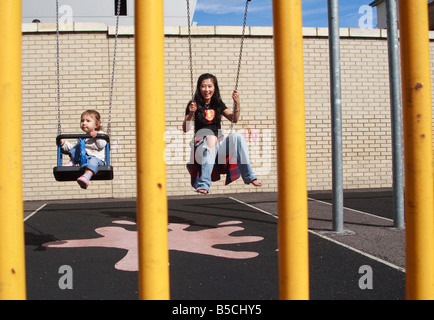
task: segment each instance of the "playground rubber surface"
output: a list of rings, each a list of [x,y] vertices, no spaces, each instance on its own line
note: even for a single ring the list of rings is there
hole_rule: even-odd
[[[196,196],[184,198],[169,198],[169,222],[170,298],[174,300],[277,300],[279,296],[276,194],[251,193],[228,196]],[[99,200],[48,202],[26,217],[25,224],[27,295],[29,300],[58,299],[92,300],[90,299],[138,300],[138,286],[136,204],[135,199],[122,200],[106,199]],[[330,206],[322,195],[317,197],[323,197],[321,201],[311,198],[309,202],[309,264],[310,300],[399,300],[405,298],[405,272],[400,264],[403,257],[387,257],[388,254],[402,256],[402,231],[390,229],[390,221],[349,209],[347,227],[351,229],[350,234],[342,235],[329,233],[330,225]],[[383,242],[397,248],[395,253],[383,246]],[[366,206],[366,198],[359,201]],[[380,201],[372,197],[374,203]]]

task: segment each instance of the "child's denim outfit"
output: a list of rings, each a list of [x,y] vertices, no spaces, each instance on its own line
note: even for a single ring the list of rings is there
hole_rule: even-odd
[[[82,168],[86,168],[90,170],[95,174],[99,171],[97,166],[101,166],[105,165],[105,148],[107,141],[103,139],[91,138],[84,139],[84,141],[82,144],[79,138],[74,145],[67,141],[62,147],[63,151],[68,153],[71,157],[71,161],[76,164],[81,164]],[[101,130],[99,133],[103,133]],[[83,144],[84,146],[84,151],[83,148]]]

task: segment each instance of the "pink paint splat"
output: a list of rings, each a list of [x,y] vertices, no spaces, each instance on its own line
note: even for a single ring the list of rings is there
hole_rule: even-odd
[[[212,246],[223,244],[236,244],[262,241],[264,237],[252,236],[230,236],[233,232],[245,230],[241,227],[231,225],[243,223],[240,221],[228,221],[219,224],[220,227],[207,229],[196,231],[185,231],[191,225],[185,224],[170,223],[168,226],[169,230],[168,234],[169,250],[174,250],[202,254],[231,259],[246,259],[253,258],[259,255],[257,252],[243,251],[235,251],[215,248]],[[138,258],[137,231],[130,231],[120,227],[104,227],[95,229],[95,232],[102,236],[98,238],[54,241],[43,244],[43,246],[53,248],[103,247],[124,249],[128,252],[120,261],[115,264],[115,269],[126,271],[138,271]],[[112,222],[118,224],[132,225],[136,223],[129,221],[119,220]]]

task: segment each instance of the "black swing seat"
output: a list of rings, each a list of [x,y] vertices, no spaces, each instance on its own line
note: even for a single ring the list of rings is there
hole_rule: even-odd
[[[82,168],[78,166],[71,167],[61,166],[57,166],[53,168],[53,173],[56,181],[74,181],[78,179],[85,172]],[[97,168],[99,169],[98,173],[92,177],[92,180],[113,180],[113,166],[101,166]]]
[[[53,173],[56,181],[75,181],[84,173],[84,169],[79,166],[62,166],[62,151],[60,145],[60,140],[63,139],[84,138],[82,139],[91,138],[91,136],[87,134],[61,134],[56,137],[57,151],[57,166],[53,168]],[[108,135],[104,134],[98,134],[97,139],[104,139],[107,141],[106,148],[106,157],[105,161],[106,165],[98,167],[98,172],[92,178],[92,180],[113,180],[113,168],[110,164],[110,159],[109,155],[110,149],[110,139]]]

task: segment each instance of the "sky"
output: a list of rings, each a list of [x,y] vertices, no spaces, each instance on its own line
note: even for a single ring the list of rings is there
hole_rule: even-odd
[[[214,25],[237,26],[243,24],[244,11],[246,0],[197,0],[197,5],[193,20],[200,26]],[[368,6],[374,0],[339,0],[339,24],[341,28],[376,28],[377,24],[376,19],[376,9]],[[327,0],[302,0],[303,27],[328,27]],[[248,9],[247,26],[272,26],[272,0],[250,0]],[[287,0],[289,6],[292,0]]]

